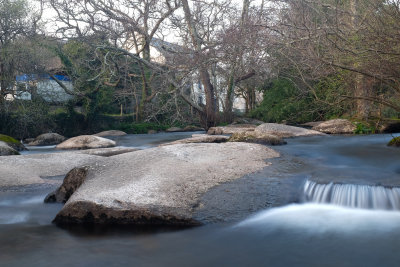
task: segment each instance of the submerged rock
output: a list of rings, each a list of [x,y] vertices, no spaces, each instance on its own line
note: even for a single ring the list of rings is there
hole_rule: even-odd
[[[104,137],[105,136],[120,136],[127,135],[127,133],[123,131],[117,130],[107,130],[109,131],[104,131],[94,134],[94,136]]]
[[[388,146],[400,147],[400,137],[394,137],[388,144]]]
[[[117,224],[197,225],[203,223],[193,218],[196,207],[202,206],[201,196],[217,185],[240,178],[247,174],[258,171],[268,165],[266,159],[278,157],[278,153],[268,147],[256,144],[240,143],[226,143],[222,144],[182,144],[159,147],[115,156],[89,166],[85,181],[74,193],[53,221],[57,224],[82,223]]]
[[[324,135],[323,133],[316,131],[287,125],[272,123],[264,123],[255,128],[255,133],[260,135],[265,134],[274,135],[281,138],[283,138],[305,136]]]
[[[323,122],[313,127],[312,130],[318,131],[329,134],[353,134],[356,129],[356,127],[353,123],[348,120],[344,119],[333,119],[335,120],[331,120]]]
[[[219,135],[226,134],[241,133],[250,131],[254,131],[254,129],[258,126],[251,124],[230,124],[232,125],[224,126],[212,127],[208,130],[207,134],[212,135]]]
[[[112,147],[116,146],[116,142],[112,140],[101,137],[90,135],[81,135],[83,136],[79,136],[71,138],[67,140],[56,146],[57,149],[83,149],[102,148]]]
[[[269,145],[283,145],[287,143],[282,139],[282,138],[275,135],[269,134],[260,133],[255,131],[250,131],[252,132],[241,132],[235,133],[229,138],[229,142],[245,142],[262,144]]]
[[[3,134],[0,134],[0,141],[4,142],[10,147],[18,151],[20,151],[27,150],[25,146],[20,142],[14,138]]]
[[[0,141],[0,156],[18,155],[20,155],[20,153],[18,151],[11,147],[6,143],[2,141]]]
[[[33,140],[33,141],[28,144],[30,146],[44,146],[57,145],[61,143],[67,139],[63,136],[56,133],[46,133],[41,135],[40,135]]]

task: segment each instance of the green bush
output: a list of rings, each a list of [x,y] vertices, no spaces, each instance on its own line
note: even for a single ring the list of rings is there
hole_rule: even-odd
[[[280,122],[285,121],[292,124],[297,124],[312,121],[323,120],[341,117],[346,111],[351,109],[350,104],[346,101],[339,101],[338,97],[345,88],[344,83],[344,74],[340,73],[313,83],[313,92],[308,89],[300,89],[293,81],[283,78],[278,78],[268,82],[260,89],[264,94],[262,103],[254,110],[250,114],[251,117],[268,122]]]

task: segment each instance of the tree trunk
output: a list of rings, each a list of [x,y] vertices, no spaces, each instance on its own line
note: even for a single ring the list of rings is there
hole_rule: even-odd
[[[202,41],[199,36],[192,20],[192,16],[191,14],[189,5],[187,0],[182,0],[183,9],[184,9],[185,18],[190,34],[196,55],[195,58],[199,58],[199,70],[200,80],[204,88],[206,97],[206,107],[201,119],[203,123],[203,126],[207,129],[216,125],[217,120],[216,109],[216,103],[214,87],[211,82],[210,75],[206,67],[204,60],[205,56],[202,56],[201,45]]]

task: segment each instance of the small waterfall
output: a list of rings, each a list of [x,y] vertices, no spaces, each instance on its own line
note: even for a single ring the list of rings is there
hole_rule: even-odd
[[[351,184],[336,184],[332,183],[326,184],[319,184],[315,182],[307,180],[304,187],[305,200],[310,202],[325,203],[329,203],[338,205],[358,208],[388,210],[400,210],[400,187],[392,187],[392,188],[380,186],[357,185]]]

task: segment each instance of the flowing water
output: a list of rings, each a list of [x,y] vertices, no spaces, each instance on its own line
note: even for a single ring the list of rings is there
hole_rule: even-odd
[[[400,150],[384,146],[391,137],[387,135],[373,135],[352,137],[334,136],[288,139],[288,146],[274,147],[282,153],[282,158],[273,160],[273,165],[263,171],[236,183],[242,183],[244,190],[257,196],[261,187],[271,187],[267,197],[259,196],[253,203],[258,207],[238,217],[236,221],[215,223],[191,229],[101,228],[79,228],[61,229],[50,223],[62,205],[46,205],[41,202],[46,194],[54,189],[52,185],[8,188],[0,188],[0,266],[294,266],[399,266],[400,258],[400,212],[379,209],[396,208],[397,189],[400,184]],[[149,147],[163,141],[153,137],[140,143],[135,136],[125,136],[119,145]],[[243,202],[246,197],[234,191],[231,202]],[[228,192],[233,183],[214,188],[218,192]],[[324,202],[324,204],[305,203],[289,204],[303,201]],[[254,178],[253,188],[245,183]],[[271,208],[262,210],[263,205]]]

